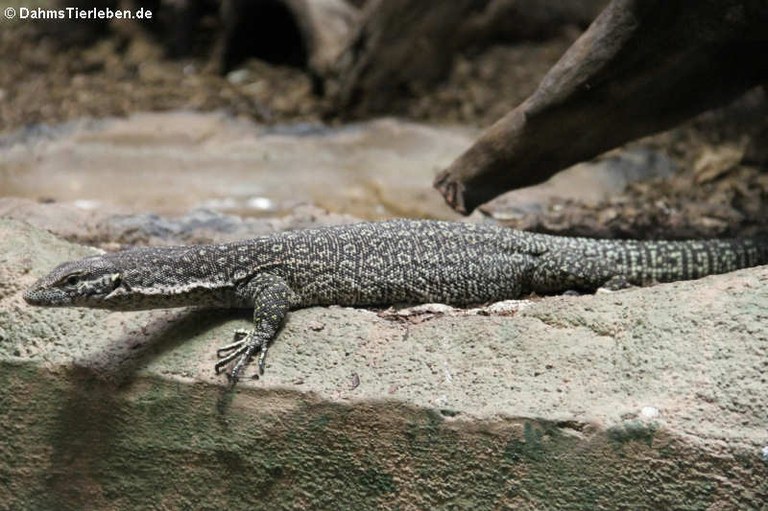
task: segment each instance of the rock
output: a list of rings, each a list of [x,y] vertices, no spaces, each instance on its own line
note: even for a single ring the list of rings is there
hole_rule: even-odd
[[[13,509],[78,508],[148,508],[167,501],[180,508],[261,508],[289,509],[342,507],[352,509],[440,508],[447,502],[462,502],[462,506],[542,509],[673,508],[682,501],[695,508],[759,509],[768,498],[764,397],[766,393],[768,268],[760,267],[694,281],[587,296],[550,297],[498,315],[443,315],[418,323],[387,320],[367,310],[327,306],[293,311],[270,352],[266,374],[259,380],[243,379],[227,408],[217,410],[226,381],[212,372],[216,346],[229,342],[234,328],[248,326],[249,314],[180,310],[116,313],[94,310],[30,308],[20,298],[25,287],[60,261],[92,253],[21,222],[0,219],[0,420],[5,426],[0,452],[0,474],[8,474],[0,491],[5,505]]]
[[[435,127],[391,119],[385,119],[333,128],[318,124],[282,125],[267,127],[221,115],[184,112],[134,114],[126,119],[72,122],[60,127],[40,127],[0,138],[0,187],[14,196],[65,202],[78,200],[83,207],[178,215],[201,208],[265,218],[286,215],[303,203],[364,218],[382,218],[395,216],[457,218],[429,185],[436,171],[456,157],[477,132],[467,128]]]

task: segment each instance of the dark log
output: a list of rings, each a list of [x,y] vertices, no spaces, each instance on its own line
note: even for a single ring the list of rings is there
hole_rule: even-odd
[[[547,74],[538,88],[530,97],[487,130],[477,142],[435,179],[435,186],[454,209],[465,214],[505,191],[542,182],[563,168],[595,156],[630,140],[669,128],[694,115],[732,100],[768,78],[768,3],[763,0],[702,0],[694,2],[682,0],[614,0]]]
[[[469,14],[462,23],[456,36],[459,40],[462,47],[480,48],[502,42],[516,42],[526,40],[543,40],[556,36],[567,27],[575,27],[584,30],[606,6],[608,0],[490,0],[483,9]]]
[[[585,26],[595,17],[607,0],[372,0],[366,4],[361,22],[341,56],[334,74],[327,77],[327,88],[331,94],[336,112],[346,117],[356,117],[388,111],[394,99],[427,90],[445,78],[457,52],[469,47],[477,49],[503,41],[514,41],[552,36],[565,26]]]
[[[478,0],[372,0],[365,7],[361,22],[339,59],[335,76],[329,77],[328,86],[337,111],[348,116],[387,110],[392,98],[402,93],[404,87],[412,88],[434,83],[443,78],[448,69],[456,49],[454,36],[463,18]]]
[[[328,74],[328,70],[336,61],[358,20],[358,10],[343,0],[223,0],[221,9],[224,27],[223,35],[213,58],[222,73],[232,70],[246,58],[255,57],[271,63],[304,68],[319,76]]]

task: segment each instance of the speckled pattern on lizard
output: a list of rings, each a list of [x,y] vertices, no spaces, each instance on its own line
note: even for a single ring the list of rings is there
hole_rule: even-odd
[[[23,298],[32,305],[88,307],[125,311],[186,306],[254,309],[253,330],[236,332],[234,342],[218,350],[217,372],[231,364],[230,379],[234,384],[253,355],[259,351],[258,370],[263,373],[267,350],[290,310],[315,305],[337,305],[354,306],[438,302],[457,305],[474,304],[516,298],[530,293],[551,294],[570,290],[593,291],[603,286],[613,288],[690,279],[768,263],[768,240],[628,241],[562,237],[518,231],[492,225],[434,221],[392,220],[293,231],[225,244],[133,249],[89,257],[60,265],[26,291]]]

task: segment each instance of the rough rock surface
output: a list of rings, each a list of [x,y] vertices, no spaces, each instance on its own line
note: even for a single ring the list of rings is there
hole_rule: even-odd
[[[73,309],[33,309],[22,302],[22,290],[58,262],[91,253],[89,248],[70,244],[20,221],[0,220],[0,421],[5,428],[0,450],[0,499],[11,508],[188,509],[250,508],[255,509],[457,509],[461,508],[580,509],[613,508],[759,509],[768,499],[767,367],[768,353],[768,268],[762,267],[696,281],[586,296],[538,299],[517,310],[467,316],[437,307],[400,316],[340,307],[314,308],[293,312],[271,351],[266,374],[261,380],[243,381],[225,408],[219,407],[224,381],[212,372],[216,346],[228,342],[233,328],[248,326],[248,314],[178,310],[123,313]]]

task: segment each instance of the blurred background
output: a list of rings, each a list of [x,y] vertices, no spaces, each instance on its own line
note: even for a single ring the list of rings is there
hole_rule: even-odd
[[[201,210],[252,217],[278,217],[306,207],[370,220],[395,216],[460,219],[432,186],[433,177],[452,163],[486,129],[534,93],[540,81],[608,3],[604,0],[467,0],[448,2],[353,0],[201,0],[107,1],[3,0],[0,39],[0,195],[88,210],[179,215]],[[707,112],[668,131],[634,141],[592,162],[585,162],[541,185],[510,192],[475,211],[516,227],[556,233],[636,238],[749,235],[765,223],[768,183],[759,155],[749,155],[752,135],[765,118],[765,93],[759,86],[720,109]],[[95,13],[128,12],[134,19],[94,19]],[[589,118],[578,129],[592,130]]]

